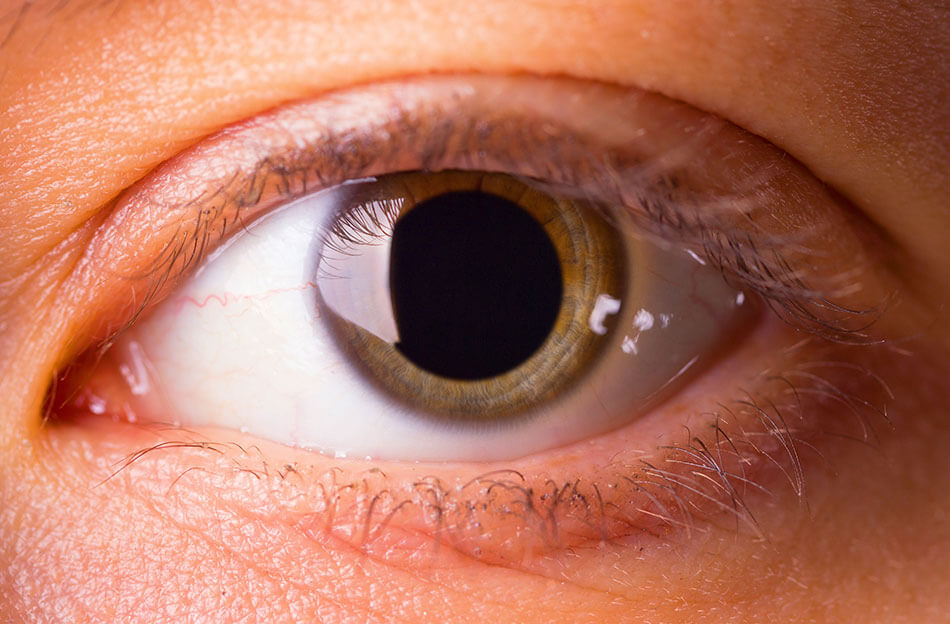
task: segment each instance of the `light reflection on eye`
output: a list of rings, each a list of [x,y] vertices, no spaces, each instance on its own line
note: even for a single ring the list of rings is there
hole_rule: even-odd
[[[665,249],[637,236],[621,210],[557,198],[507,176],[452,172],[403,174],[337,187],[298,201],[250,227],[144,321],[125,334],[116,347],[145,357],[153,389],[138,394],[136,402],[164,406],[181,425],[237,428],[268,439],[334,454],[414,460],[505,459],[569,443],[622,425],[640,413],[686,369],[715,351],[739,320],[748,320],[737,293],[718,273],[676,248]],[[499,200],[539,231],[553,252],[547,267],[529,262],[540,250],[531,247],[524,231],[503,241],[485,235],[517,229],[489,202]],[[452,202],[462,190],[471,193],[454,223],[438,222],[447,213],[460,212]],[[404,243],[403,222],[421,216],[421,231]],[[456,237],[446,254],[427,246],[434,238]],[[530,290],[544,280],[557,282],[555,296]],[[407,244],[416,258],[399,257],[394,250]],[[389,216],[380,217],[380,198],[390,201]],[[531,333],[528,345],[511,345]],[[621,304],[605,311],[604,300]]]

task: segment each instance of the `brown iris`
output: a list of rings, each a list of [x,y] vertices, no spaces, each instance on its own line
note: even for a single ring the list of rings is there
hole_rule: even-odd
[[[354,257],[370,246],[387,245],[391,309],[378,311],[393,318],[399,339],[384,340],[339,310],[323,305],[339,346],[351,354],[367,378],[386,393],[421,413],[442,420],[496,422],[527,412],[531,407],[565,393],[600,350],[604,337],[590,330],[590,317],[599,294],[623,300],[625,257],[621,240],[597,209],[585,203],[554,196],[531,183],[503,175],[475,172],[397,173],[358,186],[325,238],[324,249],[333,249],[339,258]]]

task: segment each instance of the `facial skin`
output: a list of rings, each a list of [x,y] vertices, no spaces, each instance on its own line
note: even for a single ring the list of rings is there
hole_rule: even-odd
[[[104,5],[77,0],[57,8],[8,2],[0,17],[0,466],[0,611],[8,621],[474,621],[937,621],[949,612],[947,560],[950,556],[950,425],[946,371],[950,358],[950,321],[943,310],[950,287],[947,129],[947,15],[931,3],[731,0],[717,3],[632,1],[462,2],[148,2],[121,0]],[[737,529],[733,522],[701,522],[698,530],[657,539],[524,555],[524,560],[489,560],[470,551],[433,548],[436,539],[403,525],[368,547],[288,520],[288,508],[305,515],[317,496],[314,483],[235,473],[233,460],[252,465],[237,449],[167,448],[107,480],[124,458],[142,448],[182,439],[183,433],[102,422],[57,427],[43,424],[43,402],[51,380],[75,355],[83,338],[63,287],[120,193],[157,166],[214,131],[282,104],[357,84],[434,72],[558,75],[644,88],[724,117],[789,153],[842,197],[874,258],[867,270],[887,275],[900,291],[879,332],[903,355],[898,362],[868,357],[890,384],[889,421],[871,442],[821,440],[821,454],[832,461],[809,464],[807,510],[789,495],[756,503],[759,532]],[[218,439],[258,447],[255,471],[297,463],[319,474],[341,462],[220,431]],[[670,422],[687,422],[697,397],[738,392],[732,360],[663,410]],[[464,466],[377,464],[353,460],[341,468],[349,476],[380,467],[391,484],[478,470]],[[518,465],[558,470],[552,453]],[[530,538],[514,533],[498,538],[509,546]]]

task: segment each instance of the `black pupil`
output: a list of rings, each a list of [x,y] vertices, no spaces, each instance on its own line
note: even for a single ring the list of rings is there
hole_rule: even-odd
[[[563,286],[560,265],[554,245],[540,224],[518,205],[506,199],[476,190],[446,193],[421,202],[396,223],[391,244],[390,280],[391,294],[400,341],[395,347],[414,364],[436,375],[463,380],[482,379],[502,374],[520,365],[540,347],[552,329],[561,304]]]

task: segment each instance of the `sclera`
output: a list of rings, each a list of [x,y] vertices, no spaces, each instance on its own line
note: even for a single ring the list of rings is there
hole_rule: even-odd
[[[314,277],[324,234],[353,189],[343,184],[296,201],[255,222],[212,257],[201,270],[120,339],[119,353],[133,345],[143,354],[153,382],[143,400],[166,406],[174,423],[189,427],[212,426],[241,430],[266,439],[339,457],[352,456],[399,460],[491,460],[512,458],[559,446],[622,426],[647,410],[687,378],[683,373],[714,354],[741,320],[747,320],[743,294],[728,285],[718,271],[704,265],[697,255],[638,236],[620,206],[613,220],[628,248],[628,294],[610,325],[607,346],[579,380],[558,397],[541,402],[510,420],[488,423],[454,423],[427,418],[379,390],[340,350],[317,302]],[[592,333],[605,319],[591,319]]]

